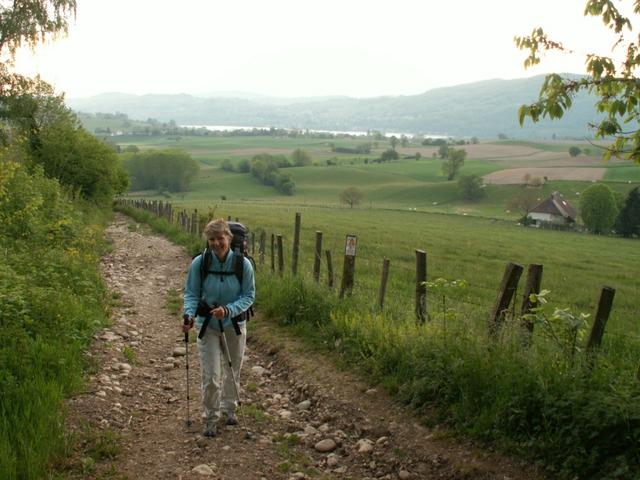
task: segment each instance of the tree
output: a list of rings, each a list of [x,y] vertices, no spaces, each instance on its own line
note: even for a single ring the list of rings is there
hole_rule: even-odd
[[[348,204],[352,208],[360,204],[364,197],[364,194],[357,188],[352,186],[348,187],[339,194],[340,202]]]
[[[438,150],[438,155],[441,159],[445,159],[448,158],[449,150],[449,149],[448,145],[444,144],[441,144]]]
[[[125,155],[124,165],[132,178],[132,189],[139,190],[156,189],[162,191],[179,192],[188,190],[191,182],[199,171],[199,164],[186,151],[167,149],[165,150],[148,150],[135,154]]]
[[[292,154],[291,158],[294,166],[299,167],[304,166],[311,165],[312,162],[310,154],[304,150],[300,149],[296,149]]]
[[[623,204],[615,223],[615,229],[617,233],[625,237],[640,236],[640,188],[635,186],[628,194]]]
[[[637,127],[640,117],[638,102],[640,95],[640,83],[634,74],[640,65],[640,37],[632,35],[632,26],[630,20],[620,13],[612,0],[587,0],[583,14],[601,18],[604,26],[614,34],[612,50],[619,50],[621,58],[590,53],[586,57],[586,75],[578,78],[564,78],[558,74],[546,75],[537,101],[520,107],[518,114],[521,127],[527,117],[536,122],[543,118],[560,119],[571,106],[573,98],[580,92],[589,92],[598,97],[596,108],[598,112],[605,114],[604,118],[594,126],[596,138],[605,138],[613,137],[614,141],[605,150],[604,159],[609,159],[613,156],[628,159],[640,164],[640,131]],[[568,54],[573,52],[559,42],[548,38],[542,28],[535,28],[529,36],[515,38],[516,46],[522,50],[528,50],[529,54],[524,63],[525,68],[539,64],[541,52],[556,51]],[[633,0],[633,13],[640,14],[640,2]]]
[[[444,161],[442,165],[442,169],[443,173],[447,176],[447,180],[453,180],[464,163],[467,154],[466,150],[462,149],[457,149],[450,148],[448,151],[448,158]]]
[[[386,149],[381,155],[380,160],[382,161],[395,160],[399,159],[399,155],[397,151],[392,149]]]
[[[523,218],[526,218],[529,212],[539,204],[540,200],[537,191],[525,188],[523,189],[510,199],[507,206],[511,211],[517,211],[523,215]]]
[[[395,152],[395,149],[398,143],[399,143],[399,139],[394,135],[393,134],[390,138],[390,143],[393,151],[394,150]]]
[[[225,171],[233,172],[234,171],[234,167],[233,164],[230,159],[224,159],[221,164],[221,166],[220,168]]]
[[[579,147],[575,146],[571,146],[569,149],[569,153],[571,157],[576,157],[582,153],[581,149]]]
[[[618,212],[614,195],[609,187],[604,184],[596,184],[587,188],[580,196],[580,214],[584,223],[591,232],[599,234],[608,232],[615,222]]]
[[[463,199],[471,201],[479,200],[486,195],[482,178],[477,175],[471,175],[467,176],[461,176],[458,182],[458,189]]]
[[[55,37],[61,33],[66,33],[68,28],[68,17],[76,15],[76,0],[14,0],[11,6],[4,6],[8,3],[4,0],[0,8],[0,53],[7,53],[12,60],[18,48],[22,46],[34,47],[51,36]]]

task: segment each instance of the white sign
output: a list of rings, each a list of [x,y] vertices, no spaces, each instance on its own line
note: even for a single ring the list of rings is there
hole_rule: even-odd
[[[348,256],[356,256],[356,249],[357,239],[356,235],[347,235],[346,237],[345,248],[345,255]]]

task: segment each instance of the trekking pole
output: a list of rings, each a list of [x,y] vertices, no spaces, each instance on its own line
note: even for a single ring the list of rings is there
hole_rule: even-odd
[[[233,367],[227,341],[224,330],[223,323],[222,319],[218,319],[219,327],[221,332],[221,336],[223,345],[223,349],[225,350],[227,360],[229,368],[231,372],[234,388],[236,395],[236,400],[238,404],[239,418],[242,418],[242,421],[239,421],[241,429],[244,430],[244,439],[251,439],[251,433],[247,430],[242,413],[242,403],[240,398],[239,387]]]
[[[192,422],[190,418],[190,397],[189,374],[189,332],[185,330],[184,334],[184,338],[186,351],[186,375],[187,397],[187,414],[186,427],[188,428],[192,426]],[[186,313],[183,318],[184,325],[191,325],[191,319]]]

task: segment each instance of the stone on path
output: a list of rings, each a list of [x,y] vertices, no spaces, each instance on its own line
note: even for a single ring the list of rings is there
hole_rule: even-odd
[[[175,347],[172,352],[172,354],[174,357],[185,356],[186,354],[186,348],[184,347]]]
[[[356,446],[358,453],[369,453],[374,450],[373,444],[370,440],[366,439],[362,439],[357,442]]]
[[[203,476],[211,476],[215,475],[213,470],[210,466],[205,464],[202,464],[197,466],[192,469],[193,472]]]
[[[338,447],[337,446],[336,442],[332,439],[323,439],[315,444],[314,449],[315,447],[315,450],[321,453],[325,453],[330,452],[336,449]]]

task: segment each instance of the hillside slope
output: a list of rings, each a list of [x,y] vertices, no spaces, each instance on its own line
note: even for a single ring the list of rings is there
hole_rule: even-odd
[[[360,99],[343,97],[312,99],[282,99],[278,101],[223,97],[204,98],[187,95],[149,95],[105,94],[87,98],[67,99],[67,104],[75,110],[90,113],[124,113],[136,120],[152,118],[165,122],[172,120],[182,125],[227,125],[351,131],[372,129],[384,131],[489,138],[494,138],[500,133],[516,138],[592,137],[588,125],[596,120],[593,97],[578,95],[572,108],[563,119],[555,122],[544,121],[534,125],[528,122],[525,129],[520,127],[516,118],[519,105],[533,102],[537,98],[544,76],[535,76],[530,78],[510,80],[496,79],[431,90],[419,95],[366,98]]]

